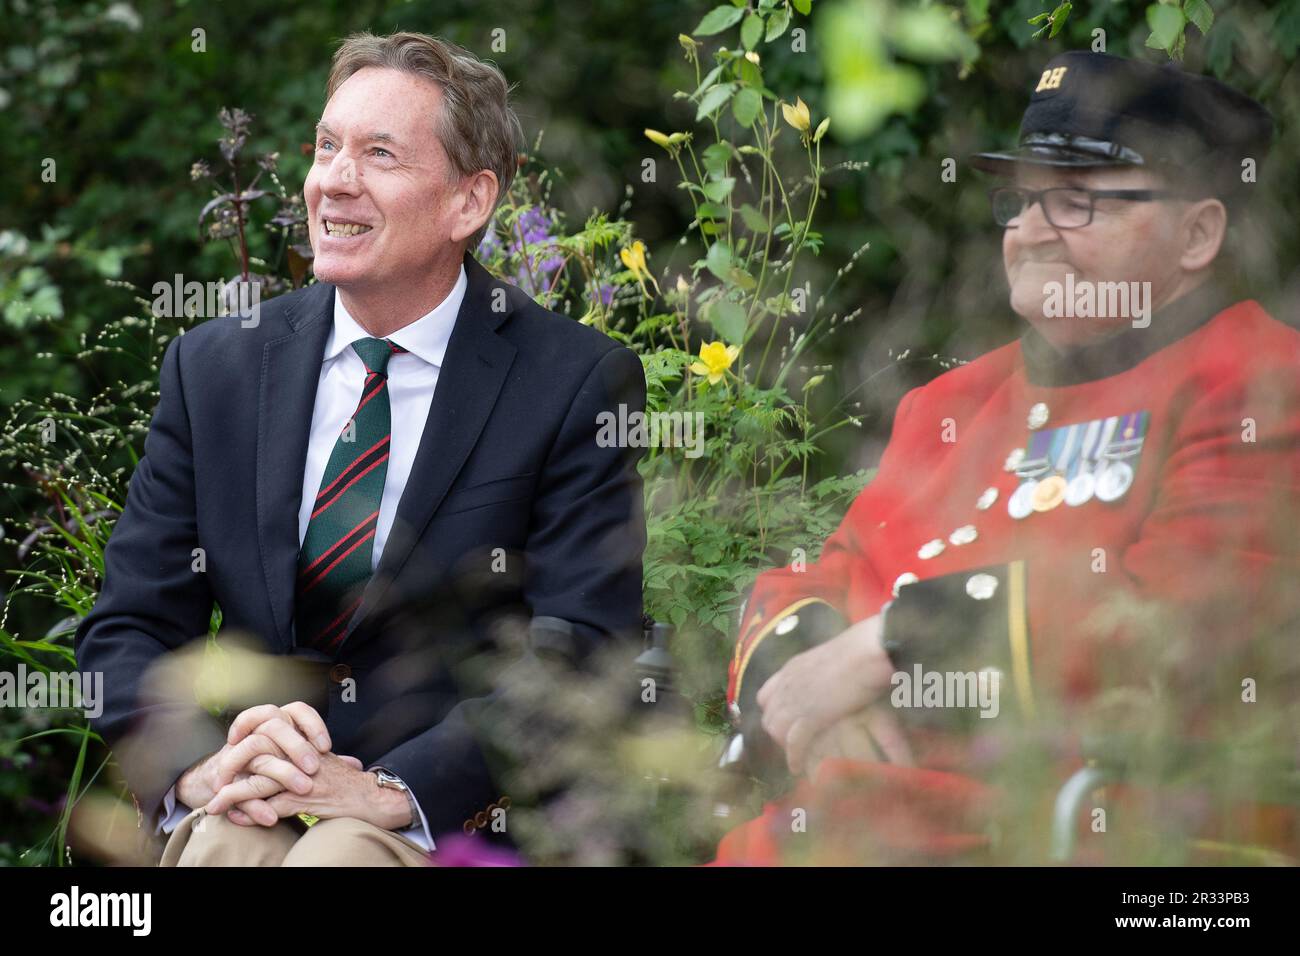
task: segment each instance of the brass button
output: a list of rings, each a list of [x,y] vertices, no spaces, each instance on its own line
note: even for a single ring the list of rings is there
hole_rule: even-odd
[[[477,828],[485,827],[488,822],[488,817],[487,813],[483,811],[480,811],[475,814],[473,821]]]
[[[917,552],[918,556],[923,560],[928,560],[936,557],[945,550],[946,545],[943,540],[937,538],[925,543]]]
[[[511,805],[511,799],[507,796],[501,796],[497,802],[497,806],[508,811]]]
[[[978,529],[973,525],[965,525],[958,528],[951,533],[949,537],[949,542],[955,546],[960,546],[971,543],[978,538]]]
[[[350,666],[344,663],[340,663],[333,666],[329,672],[329,676],[332,681],[340,684],[351,676],[351,670]]]
[[[969,596],[976,600],[987,600],[994,596],[999,586],[998,580],[995,576],[985,573],[980,573],[974,575],[967,580],[965,588]]]
[[[467,835],[471,835],[476,831],[476,827],[473,819],[467,819],[462,826],[463,832]]]

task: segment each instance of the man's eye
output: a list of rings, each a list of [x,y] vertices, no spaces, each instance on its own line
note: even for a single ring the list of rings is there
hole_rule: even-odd
[[[386,158],[392,158],[392,154],[384,148],[377,147],[373,150],[377,153],[383,153]]]
[[[333,145],[330,141],[326,140],[322,141],[318,147],[319,150],[323,150]]]

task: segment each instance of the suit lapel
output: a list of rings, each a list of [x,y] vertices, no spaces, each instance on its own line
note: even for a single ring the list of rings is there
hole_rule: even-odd
[[[325,345],[332,325],[334,286],[316,283],[287,308],[286,317],[293,331],[264,345],[259,390],[256,466],[256,499],[258,543],[279,649],[287,652],[293,644],[290,629],[294,608],[299,541],[298,516],[311,425]]]
[[[467,277],[467,289],[453,329],[414,461],[377,569],[364,590],[362,602],[345,632],[345,646],[360,623],[377,607],[413,550],[478,440],[496,402],[516,353],[515,347],[495,333],[512,310],[509,288],[495,279],[467,253],[464,260]]]

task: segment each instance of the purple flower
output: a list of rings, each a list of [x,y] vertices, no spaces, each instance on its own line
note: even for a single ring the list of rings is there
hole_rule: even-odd
[[[493,224],[485,233],[476,252],[476,258],[483,259],[489,259],[494,255],[501,245]]]
[[[564,256],[552,247],[557,238],[554,233],[557,224],[548,213],[537,206],[526,210],[518,217],[510,231],[509,242],[503,246],[501,238],[494,229],[488,230],[478,248],[478,255],[484,259],[502,255],[507,259],[516,259],[519,263],[512,281],[520,287],[541,291],[550,287],[554,273],[564,264]]]
[[[447,867],[518,867],[526,865],[520,856],[513,851],[489,844],[481,837],[458,834],[437,838],[436,849],[432,855],[433,865]]]

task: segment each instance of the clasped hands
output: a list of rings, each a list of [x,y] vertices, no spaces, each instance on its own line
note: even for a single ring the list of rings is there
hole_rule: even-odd
[[[812,776],[823,758],[839,757],[862,760],[883,760],[904,765],[913,764],[911,751],[889,704],[879,700],[889,687],[895,669],[883,647],[881,617],[877,615],[856,623],[834,638],[793,657],[764,683],[757,695],[763,730],[784,749],[791,774]]]
[[[409,802],[403,792],[378,786],[374,774],[364,771],[362,762],[356,757],[335,755],[324,720],[309,704],[297,702],[282,706],[267,704],[244,709],[231,724],[225,746],[190,767],[177,782],[177,798],[182,804],[215,815],[225,813],[230,821],[242,826],[274,826],[280,819],[304,812],[324,819],[344,816],[365,820],[385,829],[405,828],[410,818]]]

